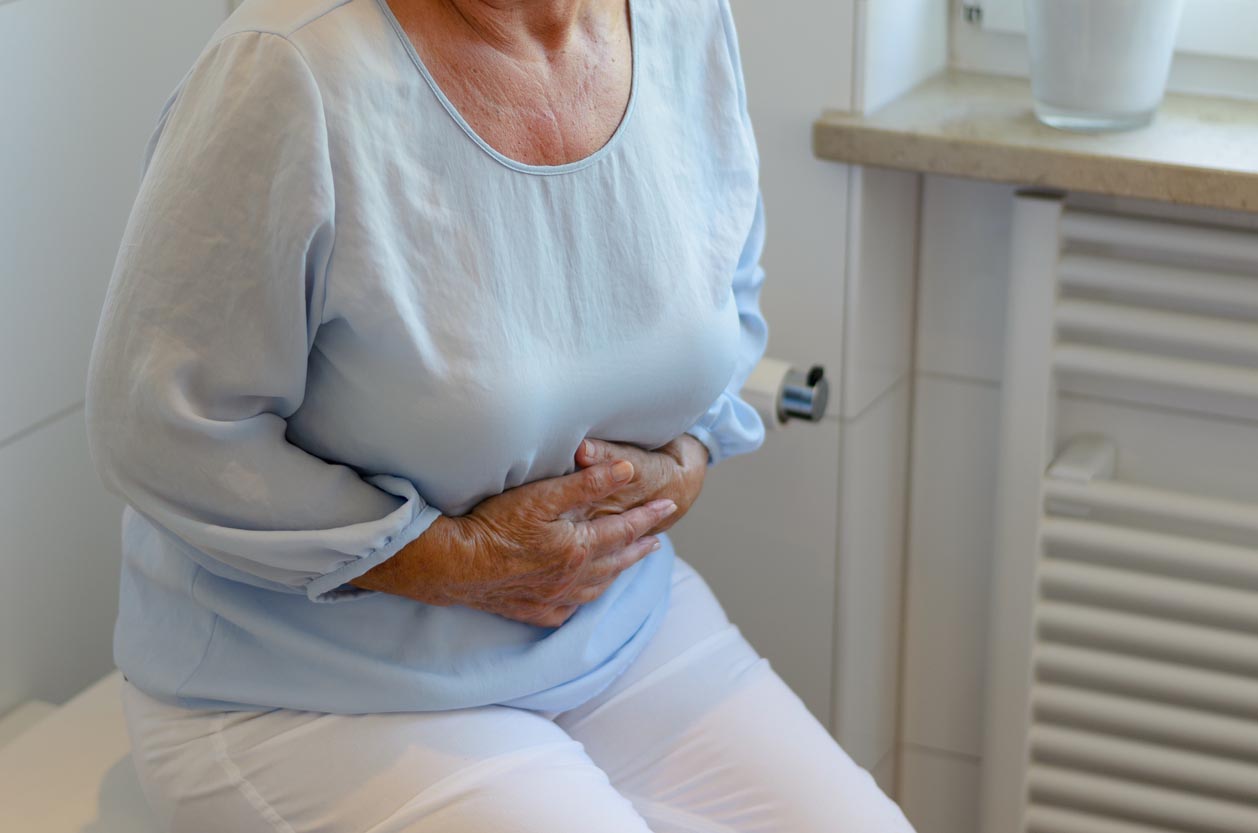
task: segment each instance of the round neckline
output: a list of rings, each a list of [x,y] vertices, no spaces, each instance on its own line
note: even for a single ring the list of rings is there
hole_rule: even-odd
[[[466,120],[442,90],[420,56],[386,0],[376,0],[378,5],[416,68],[445,110],[469,138],[473,140],[482,150],[502,165],[523,173],[539,175],[553,175],[573,172],[592,165],[610,153],[626,131],[631,119],[638,95],[640,65],[638,44],[639,34],[635,12],[636,0],[626,0],[630,30],[631,76],[629,97],[620,121],[613,133],[602,146],[585,157],[558,165],[540,165],[525,163],[507,156],[485,141]]]

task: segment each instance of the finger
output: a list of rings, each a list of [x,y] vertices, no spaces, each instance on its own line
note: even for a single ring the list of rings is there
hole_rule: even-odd
[[[590,566],[587,580],[591,582],[585,587],[575,592],[573,598],[583,603],[589,600],[581,598],[589,590],[601,586],[604,590],[621,573],[661,547],[662,543],[655,535],[646,535],[621,550],[597,560]],[[602,590],[597,594],[601,595]]]
[[[634,474],[634,465],[625,459],[606,462],[562,476],[538,481],[533,484],[540,491],[538,498],[556,518],[571,509],[608,497],[631,481]]]
[[[677,504],[670,499],[658,499],[614,515],[610,515],[578,523],[578,535],[587,536],[589,550],[597,559],[627,547],[650,531],[657,524],[677,510]]]
[[[636,446],[586,437],[578,447],[574,457],[578,465],[585,467],[606,461],[613,461],[617,459],[628,459],[632,462],[636,455],[649,453]]]
[[[566,600],[562,605],[556,605],[540,603],[520,603],[510,607],[496,611],[504,617],[519,622],[537,627],[557,627],[561,625],[569,618],[579,605]]]
[[[587,437],[578,447],[575,457],[576,463],[582,467],[587,467],[607,459],[608,449],[605,443]]]
[[[553,608],[541,614],[538,618],[536,624],[542,627],[552,628],[556,628],[564,624],[573,614],[580,605],[575,604],[568,604]]]

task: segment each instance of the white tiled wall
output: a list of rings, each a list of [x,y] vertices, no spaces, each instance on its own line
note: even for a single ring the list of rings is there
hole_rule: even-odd
[[[982,701],[987,641],[988,600],[997,450],[995,441],[999,425],[999,389],[988,383],[945,379],[923,374],[918,377],[915,398],[912,480],[912,509],[909,530],[904,699],[904,742],[927,749],[978,756],[982,746]]]
[[[873,169],[853,171],[852,194],[853,217],[849,234],[844,363],[839,395],[842,428],[840,480],[834,719],[837,738],[857,762],[893,784],[898,704],[907,477],[917,229],[916,224],[920,178],[913,174]]]
[[[81,408],[0,449],[0,556],[5,578],[0,583],[0,713],[26,699],[63,700],[111,668],[111,640],[118,585],[120,501],[101,490],[88,455]]]
[[[886,105],[924,80],[944,69],[948,59],[948,9],[946,0],[859,0],[857,15],[862,36],[857,75],[857,109],[861,112],[873,112]]]
[[[844,422],[839,521],[838,634],[835,721],[839,741],[857,763],[872,770],[895,750],[901,626],[901,605],[910,386],[906,375],[857,417]]]
[[[875,781],[886,794],[894,796],[896,788],[896,760],[895,749],[885,755],[881,761],[869,770]]]
[[[1009,264],[1008,240],[1011,229],[1011,206],[1015,189],[1011,186],[928,175],[923,184],[920,272],[920,310],[917,327],[917,371],[923,374],[998,383],[1002,374],[1007,275]]]
[[[921,833],[976,833],[977,817],[993,526],[1008,254],[1007,245],[1012,187],[931,176],[923,184],[910,503],[907,566],[900,796],[906,813]]]
[[[976,833],[979,829],[979,811],[978,800],[980,769],[977,759],[906,745],[902,755],[902,774],[900,794],[902,808],[919,833]]]
[[[992,507],[995,491],[1000,376],[1002,372],[1009,219],[1012,187],[932,176],[924,178],[922,201],[911,499],[906,591],[906,628],[902,742],[920,754],[978,755],[981,749],[982,704],[988,613],[988,577],[991,567]]]
[[[101,3],[90,0],[16,0],[0,5],[0,111],[7,127],[0,131],[0,236],[0,275],[4,275],[4,303],[0,303],[0,356],[21,358],[0,363],[0,441],[81,400],[87,357],[118,241],[137,187],[144,146],[162,103],[226,11],[220,0],[168,3],[146,0]]]
[[[108,669],[117,590],[120,503],[101,489],[87,454],[82,408],[86,366],[98,314],[122,229],[138,184],[143,150],[160,106],[227,10],[220,0],[168,3],[151,0],[121,0],[107,4],[81,0],[11,0],[0,5],[0,91],[0,215],[0,269],[4,301],[0,307],[0,575],[0,714],[25,698],[64,699]]]
[[[905,376],[910,370],[916,263],[916,219],[920,176],[910,173],[872,168],[853,168],[850,181],[852,212],[849,224],[847,257],[848,275],[845,312],[846,334],[842,380],[841,412],[844,419],[852,419],[869,408],[874,401]]]
[[[850,171],[842,371],[836,407],[842,420],[834,692],[834,726],[837,737],[858,763],[872,771],[882,788],[894,795],[897,790],[896,746],[902,628],[902,601],[909,431],[912,396],[911,378],[920,177],[908,173],[866,168]],[[855,0],[851,108],[865,113],[876,109],[944,67],[947,45],[946,6],[935,0]]]

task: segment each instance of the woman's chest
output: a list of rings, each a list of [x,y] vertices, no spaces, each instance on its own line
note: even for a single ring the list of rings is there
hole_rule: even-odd
[[[731,283],[756,204],[755,162],[737,126],[712,125],[723,146],[682,146],[640,124],[594,164],[560,175],[531,175],[502,165],[447,122],[413,124],[380,122],[381,128],[357,143],[332,143],[337,207],[335,247],[327,270],[322,319],[311,356],[306,401],[290,421],[291,438],[312,452],[369,471],[406,475],[439,509],[458,513],[484,497],[521,483],[570,471],[575,447],[586,434],[653,448],[686,430],[720,394],[733,373],[739,330]]]
[[[595,163],[556,175],[527,174],[500,164],[464,135],[440,130],[398,131],[379,146],[346,148],[336,181],[336,240],[326,286],[323,321],[343,320],[359,331],[403,332],[417,365],[438,376],[477,375],[527,357],[597,355],[681,322],[700,323],[728,304],[734,273],[754,210],[757,191],[753,159],[699,147],[680,147],[665,136],[654,135],[639,121],[637,135],[628,135]]]
[[[324,326],[311,355],[305,403],[290,420],[290,438],[308,451],[369,473],[391,473],[411,479],[428,501],[449,514],[463,514],[485,497],[531,481],[572,471],[575,448],[587,436],[656,449],[693,425],[722,392],[733,373],[739,336],[738,311],[732,298],[721,307],[660,312],[619,338],[600,339],[597,346],[567,349],[529,335],[495,332],[494,315],[465,319],[468,331],[449,341],[443,328],[426,323],[433,316],[399,313],[390,326],[361,330],[348,318]]]

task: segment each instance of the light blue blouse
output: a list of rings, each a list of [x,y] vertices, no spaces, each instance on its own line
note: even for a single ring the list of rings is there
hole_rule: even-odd
[[[632,92],[622,123],[603,149],[559,167],[521,164],[482,142],[436,85],[383,0],[248,0],[219,30],[167,103],[148,148],[142,184],[122,242],[94,347],[88,382],[87,418],[92,455],[106,485],[124,497],[122,583],[114,658],[131,682],[155,697],[199,708],[284,707],[342,713],[437,710],[497,703],[557,713],[580,704],[609,684],[642,651],[666,609],[673,550],[668,542],[556,630],[534,627],[463,607],[436,607],[347,585],[421,534],[440,514],[459,515],[502,490],[575,470],[574,450],[586,435],[653,449],[688,431],[709,447],[710,464],[759,447],[764,426],[737,392],[764,350],[767,329],[758,308],[763,225],[754,148],[728,0],[631,0]]]

